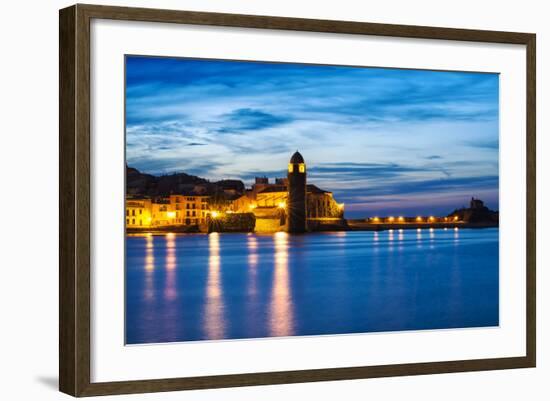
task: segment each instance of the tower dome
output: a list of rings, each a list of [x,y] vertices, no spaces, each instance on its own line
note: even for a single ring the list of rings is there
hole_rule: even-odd
[[[297,151],[291,156],[290,163],[294,164],[305,163],[303,156]]]

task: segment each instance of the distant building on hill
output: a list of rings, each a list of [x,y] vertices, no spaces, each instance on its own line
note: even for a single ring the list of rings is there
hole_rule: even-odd
[[[470,209],[474,210],[483,209],[484,207],[484,203],[483,201],[479,199],[474,199],[476,198],[472,197],[470,203]]]
[[[498,211],[493,211],[484,205],[483,201],[474,197],[472,197],[470,201],[470,208],[465,208],[457,209],[448,216],[453,218],[453,219],[469,223],[482,223],[493,222],[498,223],[499,219],[499,215]]]

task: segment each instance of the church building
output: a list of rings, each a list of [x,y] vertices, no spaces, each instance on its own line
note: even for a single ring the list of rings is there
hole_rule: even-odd
[[[301,233],[325,223],[337,224],[343,220],[344,212],[344,205],[336,202],[331,192],[323,190],[314,185],[307,183],[307,170],[305,160],[297,150],[290,159],[286,178],[276,178],[272,184],[267,177],[256,177],[255,182],[250,189],[246,190],[244,195],[233,202],[233,210],[237,213],[253,212],[256,218],[256,224],[255,231],[262,232],[286,231],[292,233]]]

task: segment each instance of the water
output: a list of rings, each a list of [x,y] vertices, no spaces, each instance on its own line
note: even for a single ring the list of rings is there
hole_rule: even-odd
[[[128,344],[265,337],[494,326],[498,325],[498,229],[423,230],[321,233],[294,236],[283,233],[271,235],[237,234],[197,234],[127,237],[126,304],[126,340]]]

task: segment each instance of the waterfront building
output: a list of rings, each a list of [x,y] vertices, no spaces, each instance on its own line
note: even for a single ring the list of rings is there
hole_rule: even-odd
[[[171,226],[188,226],[205,224],[207,217],[210,212],[208,205],[209,196],[203,195],[183,195],[171,195],[165,198],[149,199],[141,199],[131,198],[126,200],[126,226],[129,228],[145,228]]]
[[[176,215],[175,211],[171,207],[170,202],[166,199],[157,199],[151,204],[152,210],[151,209],[152,221],[152,227],[163,226],[169,226],[174,224],[174,219]]]
[[[150,227],[152,224],[152,204],[151,200],[147,199],[131,199],[126,201],[126,226],[131,228],[144,227]]]
[[[279,207],[285,205],[287,201],[288,195],[287,187],[279,185],[273,185],[264,188],[256,194],[256,207]]]
[[[172,212],[172,225],[192,225],[205,224],[209,210],[208,206],[209,196],[189,194],[187,195],[170,195],[168,199],[169,201],[169,207]]]
[[[306,206],[307,219],[309,223],[316,220],[331,219],[339,219],[343,218],[344,209],[344,205],[337,203],[333,197],[333,193],[332,192],[321,189],[314,185],[308,183],[307,187]]]

